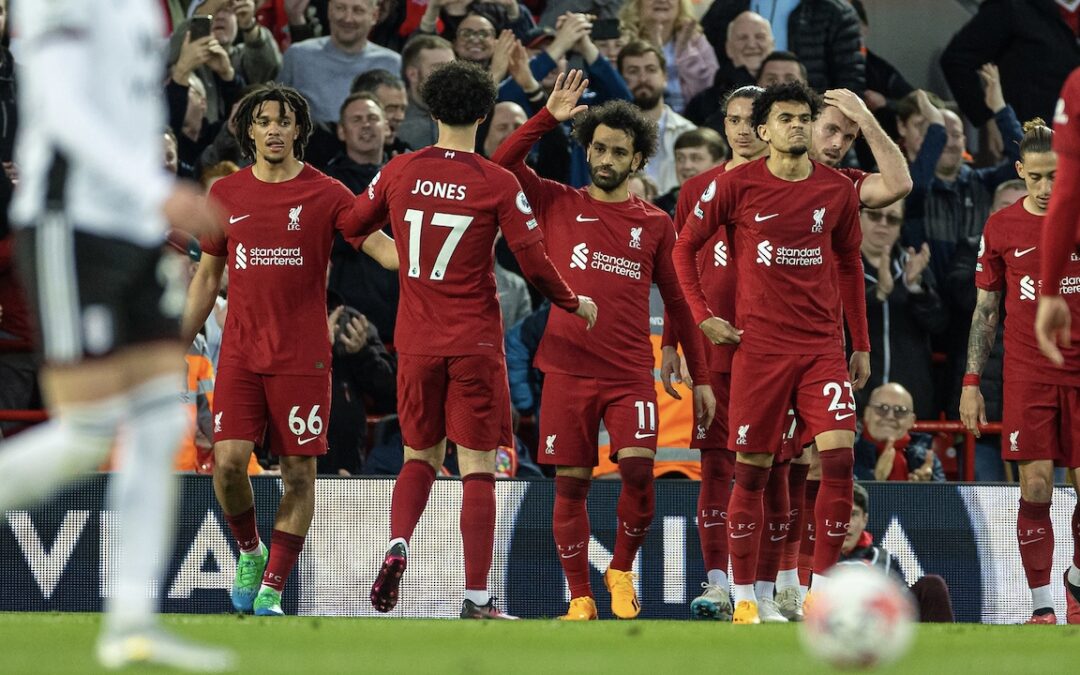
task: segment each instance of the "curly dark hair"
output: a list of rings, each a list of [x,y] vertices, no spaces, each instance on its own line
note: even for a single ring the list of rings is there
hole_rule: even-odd
[[[586,149],[591,143],[597,127],[602,124],[610,128],[626,132],[632,139],[634,153],[642,153],[642,163],[636,170],[641,170],[656,151],[658,143],[658,128],[656,123],[645,117],[640,109],[628,101],[620,100],[611,100],[599,106],[591,108],[580,116],[574,123],[573,138]]]
[[[752,109],[752,124],[756,134],[758,127],[765,124],[774,104],[778,102],[787,102],[804,103],[809,107],[812,119],[817,119],[823,104],[821,96],[802,82],[786,82],[766,88],[754,101]]]
[[[255,118],[265,103],[277,102],[295,113],[298,135],[293,146],[293,155],[299,160],[303,159],[305,147],[312,133],[313,128],[308,101],[296,89],[272,82],[254,88],[241,99],[235,118],[236,137],[242,153],[246,157],[254,159],[256,152],[254,140],[249,136],[249,129],[255,123]]]
[[[434,118],[450,126],[467,126],[477,122],[489,114],[494,104],[496,96],[496,88],[489,71],[474,63],[456,60],[437,67],[428,77],[421,90],[421,97]]]

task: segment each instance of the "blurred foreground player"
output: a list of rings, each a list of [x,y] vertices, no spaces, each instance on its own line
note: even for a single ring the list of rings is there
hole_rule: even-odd
[[[223,333],[216,386],[214,420],[214,491],[240,551],[231,598],[236,610],[263,616],[281,616],[281,593],[303,547],[315,508],[316,457],[327,453],[326,428],[329,415],[331,356],[325,303],[326,269],[335,232],[352,223],[353,194],[343,185],[301,161],[312,128],[307,101],[293,88],[270,83],[253,90],[240,102],[235,119],[240,147],[255,164],[214,183],[210,194],[227,210],[228,224],[203,236],[201,262],[190,287],[180,333],[188,345],[213,309],[225,267],[229,266],[229,310]],[[253,491],[246,471],[252,450],[266,438],[280,461],[284,491],[276,515],[269,551],[257,531]],[[378,233],[362,242],[364,250],[391,267],[396,263],[390,238]]]
[[[601,420],[607,429],[622,481],[614,553],[603,580],[611,594],[612,612],[621,619],[634,619],[641,610],[634,583],[633,562],[648,533],[654,513],[653,463],[657,444],[656,398],[652,375],[653,357],[649,333],[649,296],[655,282],[680,335],[691,336],[696,332],[670,260],[676,234],[668,214],[628,192],[628,177],[643,167],[656,150],[657,127],[630,104],[616,100],[590,110],[576,104],[588,84],[579,70],[559,75],[545,108],[503,142],[493,160],[514,172],[537,209],[552,256],[569,267],[568,278],[576,287],[592,294],[605,309],[596,332],[588,333],[564,316],[551,316],[537,354],[537,367],[545,373],[540,414],[540,436],[546,444],[537,461],[556,465],[556,494],[552,529],[572,599],[565,620],[589,620],[598,618],[589,578],[588,546],[590,527],[586,503],[593,468],[598,464],[598,436]],[[592,182],[579,190],[537,176],[524,162],[531,147],[548,131],[577,115],[574,137],[586,150]],[[687,341],[687,359],[694,378],[695,419],[707,428],[716,410],[700,340]]]
[[[40,379],[52,419],[0,446],[0,512],[28,505],[103,463],[119,440],[122,466],[109,482],[108,509],[116,514],[119,538],[96,656],[109,669],[142,662],[204,672],[227,669],[232,657],[226,652],[185,643],[158,629],[155,613],[165,567],[172,553],[176,501],[171,462],[189,421],[178,394],[184,389],[184,349],[177,337],[177,320],[183,305],[183,281],[162,255],[167,220],[195,229],[212,226],[214,215],[197,193],[176,183],[164,172],[161,133],[165,123],[161,92],[162,57],[157,47],[162,31],[160,6],[150,0],[116,0],[103,15],[94,4],[75,0],[24,3],[15,15],[21,39],[19,105],[23,112],[17,148],[20,182],[11,214],[18,231],[17,261],[38,314],[45,364]]]
[[[486,586],[492,561],[496,508],[494,482],[496,447],[513,444],[509,392],[503,345],[502,322],[495,286],[493,244],[500,231],[530,282],[563,311],[552,311],[552,322],[565,317],[584,331],[595,323],[597,308],[588,298],[574,294],[547,257],[540,227],[515,177],[473,151],[477,127],[491,111],[496,92],[489,73],[473,63],[457,61],[437,68],[423,84],[423,99],[440,130],[435,146],[393,158],[355,202],[361,232],[375,232],[390,220],[398,249],[401,294],[395,334],[398,357],[398,410],[404,444],[404,465],[395,483],[392,500],[389,547],[370,595],[373,607],[387,613],[396,605],[410,539],[427,503],[436,474],[444,462],[447,438],[456,443],[463,492],[460,521],[465,564],[465,593],[460,616],[464,619],[513,619],[498,609]]]
[[[862,387],[869,375],[869,341],[866,324],[857,194],[850,179],[808,157],[812,124],[821,104],[816,94],[797,82],[767,88],[753,103],[753,117],[757,134],[770,145],[770,156],[719,177],[705,189],[675,248],[674,261],[694,316],[708,339],[715,344],[738,344],[732,364],[729,428],[736,432],[735,485],[728,508],[728,533],[734,580],[734,623],[760,623],[754,585],[759,547],[758,535],[764,525],[763,494],[785,424],[784,412],[792,406],[821,450],[822,486],[815,507],[818,535],[815,545],[814,585],[827,583],[824,572],[836,562],[850,516],[855,418],[853,387]],[[736,326],[715,315],[702,292],[695,254],[723,225],[732,228],[737,271]],[[847,321],[854,349],[849,365],[845,365],[841,313]]]
[[[1040,231],[1049,225],[1045,216],[1056,197],[1058,158],[1052,148],[1052,131],[1038,118],[1026,123],[1016,169],[1028,188],[1028,196],[990,216],[985,226],[976,271],[977,299],[971,325],[966,369],[960,403],[960,418],[977,437],[986,421],[985,404],[979,386],[980,375],[994,343],[1003,294],[1005,302],[1004,410],[1002,424],[1002,459],[1019,463],[1020,498],[1017,522],[1018,547],[1032,598],[1032,614],[1028,624],[1056,624],[1050,581],[1054,549],[1054,532],[1050,514],[1055,464],[1069,468],[1075,486],[1080,457],[1080,342],[1061,348],[1062,366],[1051,364],[1039,353],[1034,327],[1040,265]],[[1074,258],[1062,268],[1066,279],[1055,288],[1072,314],[1080,314],[1080,261]],[[1080,558],[1080,506],[1073,514],[1074,562]],[[1080,607],[1069,591],[1069,623],[1080,623]],[[1073,591],[1066,574],[1066,589]]]

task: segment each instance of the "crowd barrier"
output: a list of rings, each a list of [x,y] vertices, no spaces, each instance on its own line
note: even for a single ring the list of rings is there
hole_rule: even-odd
[[[1014,531],[1019,492],[1015,486],[994,485],[870,483],[871,533],[898,558],[909,583],[926,573],[942,574],[950,587],[958,621],[1014,624],[1027,618],[1031,609]],[[0,526],[0,611],[98,611],[109,592],[106,571],[115,555],[115,520],[104,508],[106,476],[97,476],[30,511],[9,511]],[[387,542],[392,479],[328,478],[318,480],[316,515],[306,546],[283,599],[286,612],[307,615],[374,616],[367,594]],[[491,589],[506,610],[524,617],[556,616],[564,611],[567,593],[549,528],[555,489],[550,481],[499,480],[497,484],[498,508]],[[215,501],[209,477],[181,476],[177,542],[165,577],[163,607],[168,612],[216,613],[230,611],[228,594],[235,568],[235,548]],[[687,481],[657,481],[655,520],[636,564],[643,618],[686,619],[688,602],[698,594],[704,575],[694,517],[699,483]],[[462,484],[455,480],[438,480],[415,536],[400,602],[392,617],[456,617],[464,580],[458,518]],[[617,481],[595,481],[588,503],[593,533],[588,549],[593,585],[603,614],[608,606],[601,575],[610,560],[616,526]],[[1051,579],[1060,580],[1071,555],[1070,517],[1076,500],[1071,489],[1057,489],[1052,514],[1059,545]],[[261,533],[268,537],[281,488],[278,478],[253,478]],[[1059,617],[1064,617],[1064,593],[1060,583],[1053,584]]]

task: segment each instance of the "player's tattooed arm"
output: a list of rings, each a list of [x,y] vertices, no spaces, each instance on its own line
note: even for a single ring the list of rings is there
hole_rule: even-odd
[[[1002,291],[988,291],[979,288],[969,336],[966,373],[977,375],[981,374],[995,342],[997,326],[1000,318],[1000,308],[1002,295]]]
[[[979,376],[987,361],[995,341],[997,325],[1000,319],[1001,291],[990,291],[979,289],[969,337],[968,354],[966,372],[968,376]],[[962,387],[959,409],[960,418],[966,428],[977,437],[981,436],[981,426],[987,424],[985,401],[977,382]]]

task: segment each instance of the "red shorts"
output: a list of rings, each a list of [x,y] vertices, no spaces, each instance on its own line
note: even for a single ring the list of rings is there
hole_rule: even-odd
[[[856,412],[848,368],[842,353],[826,355],[768,355],[747,353],[737,349],[732,366],[732,387],[729,408],[729,429],[736,435],[729,448],[738,452],[763,453],[777,453],[783,445],[783,438],[791,427],[787,412],[791,408],[813,438],[826,431],[841,430],[855,432]]]
[[[1004,387],[1002,434],[1002,459],[1016,461],[1039,460],[1053,460],[1056,465],[1072,468],[1080,467],[1080,387],[1064,386],[1026,382],[1015,382],[1006,380]]]
[[[540,448],[536,455],[540,463],[562,466],[597,467],[600,425],[602,421],[610,438],[610,457],[614,460],[619,448],[640,447],[655,451],[657,446],[657,417],[656,392],[652,381],[615,380],[581,377],[551,372],[545,376],[540,409]]]
[[[492,450],[501,445],[513,446],[511,408],[505,359],[501,354],[468,355],[452,357],[398,354],[398,414],[404,445],[417,450],[430,448],[446,438],[465,448],[482,451]]]
[[[215,384],[214,441],[243,440],[259,444],[263,443],[265,432],[269,431],[269,448],[275,454],[281,456],[317,456],[327,454],[326,430],[329,418],[331,377],[329,372],[319,375],[284,375],[258,374],[237,366],[222,365],[217,375]]]
[[[710,384],[713,390],[716,401],[716,412],[712,423],[708,429],[703,428],[695,422],[692,427],[690,447],[694,449],[709,449],[726,448],[728,433],[728,404],[730,393],[731,375],[727,372],[721,373],[710,370]]]
[[[776,463],[792,460],[802,456],[804,446],[813,443],[813,437],[808,436],[804,426],[793,409],[789,409],[785,417],[785,421],[782,432],[782,438],[780,450],[776,457]]]

